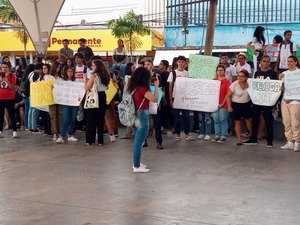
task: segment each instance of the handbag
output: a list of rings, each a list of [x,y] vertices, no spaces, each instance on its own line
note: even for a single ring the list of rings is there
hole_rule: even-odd
[[[86,97],[84,105],[84,109],[88,109],[99,108],[99,99],[98,92],[96,88],[96,84],[95,83],[97,82],[94,82],[93,86],[90,90],[86,92]]]

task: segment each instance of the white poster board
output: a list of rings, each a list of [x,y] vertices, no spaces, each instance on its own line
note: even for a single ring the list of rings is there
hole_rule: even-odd
[[[289,73],[285,75],[284,80],[284,99],[293,100],[300,100],[300,72],[297,72],[293,73]]]
[[[247,90],[253,104],[265,106],[274,106],[277,102],[281,94],[281,91],[282,81],[277,80],[265,79],[255,79],[249,78],[247,81],[249,86]]]
[[[215,80],[199,79],[189,78],[178,77],[176,80],[174,90],[175,95],[174,104],[174,108],[181,109],[196,111],[210,112],[214,112],[218,110],[219,101],[220,85],[220,81]]]
[[[55,102],[55,103],[63,105],[74,106],[79,106],[80,103],[85,95],[84,84],[83,82],[74,82],[68,81],[56,80],[54,83],[53,94]]]

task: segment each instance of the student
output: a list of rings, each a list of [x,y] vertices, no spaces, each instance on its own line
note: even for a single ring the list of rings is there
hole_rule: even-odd
[[[150,171],[145,165],[141,163],[141,151],[142,145],[144,141],[147,136],[149,127],[149,101],[157,102],[158,96],[158,83],[159,85],[158,77],[154,82],[155,90],[153,95],[150,89],[150,82],[151,76],[149,71],[145,68],[137,68],[131,77],[130,82],[128,88],[129,93],[132,93],[136,111],[137,111],[137,117],[135,123],[133,127],[135,135],[134,137],[133,154],[133,173],[146,173]]]
[[[226,70],[225,73],[225,77],[231,82],[233,82],[233,77],[235,77],[234,80],[236,80],[237,72],[235,67],[228,62],[229,60],[227,53],[222,53],[220,57],[220,63],[225,66]]]
[[[4,113],[4,109],[7,108],[9,116],[11,121],[13,132],[13,138],[17,138],[18,136],[17,132],[16,121],[14,112],[15,102],[16,77],[15,74],[11,73],[9,68],[9,64],[5,62],[4,61],[1,65],[0,84],[0,135],[1,139],[4,135],[3,134]]]
[[[252,73],[251,68],[251,66],[246,62],[247,58],[247,57],[246,53],[240,52],[242,53],[239,53],[237,57],[238,61],[236,65],[236,71],[237,73],[242,70],[247,70],[250,75],[250,78]],[[235,79],[232,80],[235,81]],[[235,78],[237,78],[236,76]]]
[[[86,45],[87,40],[83,38],[81,38],[80,40],[79,38],[79,43],[80,47],[78,48],[77,53],[82,53],[84,57],[86,63],[89,64],[91,59],[94,55],[93,51],[90,47]]]
[[[184,127],[185,139],[186,141],[190,141],[194,140],[192,136],[190,134],[190,118],[189,114],[190,112],[189,110],[179,109],[174,109],[173,106],[173,102],[175,95],[175,90],[173,90],[173,87],[175,87],[176,78],[179,77],[188,77],[188,72],[184,69],[186,65],[186,58],[183,56],[178,56],[176,63],[176,67],[177,67],[174,71],[170,73],[168,78],[169,88],[170,104],[173,109],[174,116],[175,132],[176,134],[175,141],[180,141],[180,131],[181,133],[180,126],[180,113],[181,111],[183,117],[184,123]]]
[[[109,83],[110,77],[107,69],[104,64],[101,60],[94,60],[92,63],[92,73],[90,79],[87,79],[87,75],[85,73],[84,76],[85,90],[87,91],[91,90],[95,82],[96,89],[98,93],[99,104],[98,108],[86,109],[87,115],[86,138],[86,145],[91,145],[95,143],[96,129],[97,127],[98,135],[98,145],[102,146],[104,142],[103,137],[103,132],[105,116],[106,108],[106,96],[105,92]]]
[[[59,137],[56,141],[56,143],[64,143],[64,139],[67,132],[68,136],[68,141],[76,142],[79,140],[78,139],[74,137],[75,127],[77,114],[78,110],[78,106],[74,106],[62,105],[62,126],[60,132]],[[63,80],[66,81],[71,82],[75,82],[75,78],[74,69],[71,67],[65,67],[63,71]]]
[[[284,33],[284,40],[279,46],[279,53],[276,64],[275,69],[275,71],[279,73],[280,74],[284,72],[285,71],[289,70],[288,63],[288,57],[292,55],[296,55],[297,47],[291,40],[292,35],[292,31],[288,30],[287,29]]]
[[[252,135],[250,136],[250,140],[249,140],[243,143],[246,145],[256,145],[259,143],[257,142],[258,136],[258,131],[261,120],[261,113],[262,115],[266,125],[266,129],[267,145],[269,148],[273,146],[273,122],[274,118],[272,113],[275,106],[264,106],[253,104],[252,109]],[[259,79],[267,79],[278,80],[278,76],[276,72],[272,69],[270,67],[270,58],[267,54],[262,57],[261,64],[261,70],[256,72],[254,76],[254,78]]]
[[[88,69],[86,65],[84,65],[84,57],[83,53],[76,53],[75,56],[74,55],[76,65],[75,66],[75,81],[78,82],[83,82],[83,76],[86,72],[87,74],[87,69]]]
[[[285,145],[281,147],[281,149],[288,150],[300,151],[300,99],[294,100],[285,99],[285,95],[282,96],[284,96],[281,103],[281,107],[282,119],[284,126],[285,130],[285,134],[287,141]],[[280,73],[279,79],[283,80],[283,92],[285,92],[284,85],[285,81],[287,77],[295,73],[299,73],[300,71],[297,67],[297,57],[292,55],[288,57],[287,61],[288,67],[289,69],[281,74]]]
[[[122,39],[119,39],[117,42],[118,46],[115,50],[114,48],[112,60],[113,64],[112,67],[112,71],[118,70],[120,71],[120,75],[123,79],[125,75],[126,60],[127,61],[128,59],[127,52],[125,48],[124,47],[124,43]]]
[[[58,53],[58,57],[60,61],[63,65],[64,66],[67,62],[68,58],[72,58],[74,53],[73,50],[68,47],[69,43],[69,40],[68,39],[64,39],[62,42],[63,46],[64,47],[60,49]]]

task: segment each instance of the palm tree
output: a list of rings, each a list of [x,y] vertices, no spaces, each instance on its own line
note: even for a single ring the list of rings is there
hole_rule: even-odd
[[[140,43],[137,36],[135,35],[139,35],[143,36],[150,33],[150,29],[146,26],[143,25],[142,22],[137,20],[136,17],[135,13],[131,10],[124,16],[117,19],[110,20],[107,24],[108,28],[112,29],[112,33],[115,37],[120,38],[128,38],[128,42],[130,53],[131,62],[132,60],[132,53],[134,49],[140,46],[141,45],[136,43]]]
[[[0,0],[0,20],[5,23],[12,23],[17,26],[18,26],[17,31],[16,37],[23,43],[24,47],[24,55],[25,59],[27,59],[26,54],[27,51],[26,48],[28,42],[29,36],[26,31],[22,23],[22,22],[14,10],[11,6],[8,0]]]

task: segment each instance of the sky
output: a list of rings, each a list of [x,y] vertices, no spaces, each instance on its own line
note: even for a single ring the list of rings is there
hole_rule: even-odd
[[[108,20],[117,18],[123,15],[132,9],[137,14],[144,14],[144,0],[83,0],[66,0],[57,20],[56,26],[57,25],[80,24],[83,19],[88,23],[99,23],[108,21]]]

